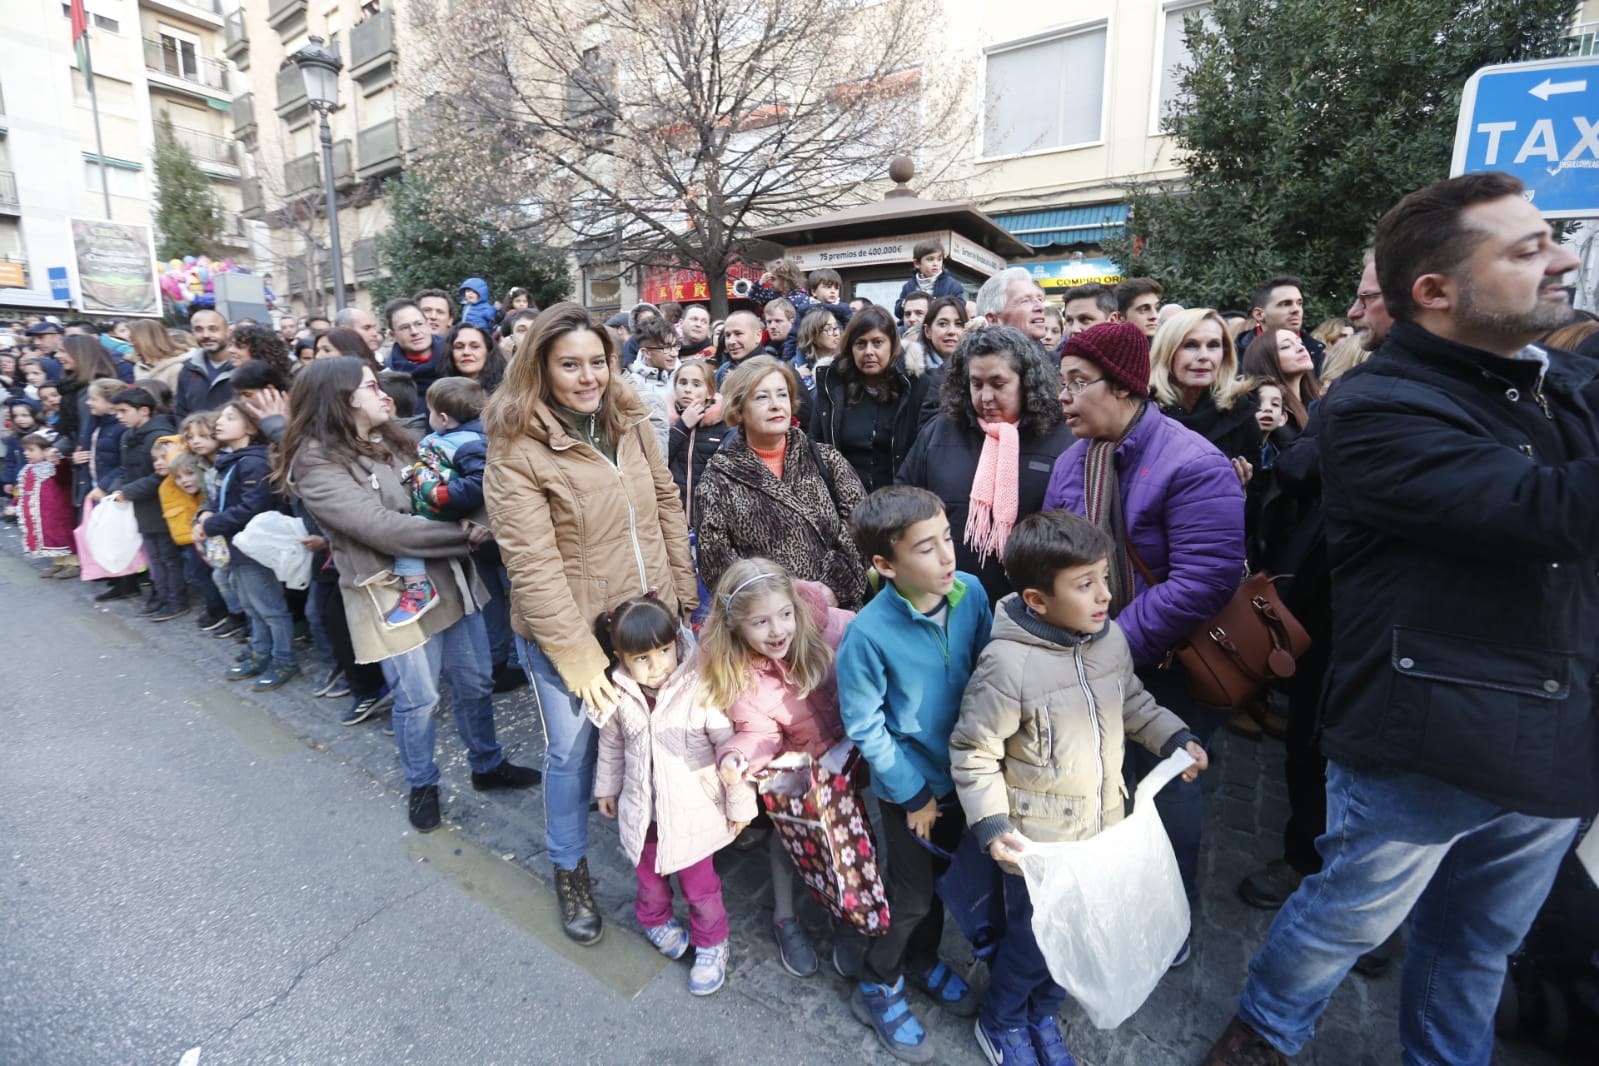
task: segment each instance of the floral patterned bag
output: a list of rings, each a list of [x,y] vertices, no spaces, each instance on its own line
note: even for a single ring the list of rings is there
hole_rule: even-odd
[[[884,884],[876,857],[877,851],[867,813],[852,783],[849,771],[834,773],[807,756],[802,764],[792,768],[768,770],[760,782],[761,800],[806,887],[837,918],[871,937],[885,933],[890,919]]]

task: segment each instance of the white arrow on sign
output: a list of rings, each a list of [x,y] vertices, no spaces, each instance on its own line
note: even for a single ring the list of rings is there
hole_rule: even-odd
[[[1587,81],[1578,81],[1553,83],[1547,76],[1540,84],[1528,90],[1530,94],[1547,101],[1550,96],[1587,92]]]

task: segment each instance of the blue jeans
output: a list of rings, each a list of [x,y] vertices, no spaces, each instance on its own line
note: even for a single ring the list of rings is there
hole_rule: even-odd
[[[510,579],[503,564],[479,562],[474,555],[474,564],[481,580],[489,591],[489,599],[481,606],[488,635],[492,660],[496,668],[503,666],[520,669],[519,657],[510,622]]]
[[[394,696],[392,719],[396,744],[408,785],[414,789],[438,784],[440,774],[434,758],[437,731],[432,713],[439,700],[438,684],[441,673],[451,690],[451,709],[460,738],[467,750],[469,766],[474,773],[486,773],[504,761],[493,720],[492,684],[482,617],[472,612],[428,640],[423,646],[382,661],[382,670]]]
[[[192,546],[183,546],[181,550],[182,566],[187,581],[195,587],[202,599],[208,612],[216,614],[228,611],[218,584],[213,576],[215,572],[195,550]]]
[[[325,582],[313,580],[308,591],[305,606],[305,614],[314,646],[325,662],[331,665],[336,662],[334,647],[326,622],[327,606],[330,600],[341,596],[340,588],[336,582]]]
[[[395,557],[391,571],[397,576],[404,578],[426,577],[425,561],[421,558],[411,557]]]
[[[255,658],[269,658],[276,666],[290,666],[298,661],[293,647],[294,623],[285,599],[283,587],[271,569],[233,550],[228,568],[234,592],[250,624],[250,651]]]
[[[1006,912],[1006,924],[997,944],[997,950],[990,967],[989,988],[981,1010],[980,1020],[991,1029],[1017,1029],[1059,1014],[1066,993],[1053,979],[1034,936],[1032,925],[1033,910],[1025,879],[1019,875],[1005,873],[1003,878]]]
[[[524,669],[528,674],[546,739],[546,761],[543,784],[546,812],[546,848],[556,869],[573,870],[585,856],[588,840],[589,806],[593,793],[597,748],[597,731],[583,712],[581,703],[565,685],[553,664],[537,645],[518,635],[516,642]]]
[[[1359,769],[1328,762],[1326,833],[1317,842],[1323,869],[1305,880],[1276,916],[1266,942],[1252,960],[1239,1011],[1241,1018],[1282,1053],[1293,1056],[1311,1039],[1317,1019],[1356,958],[1380,945],[1409,915],[1411,920],[1401,992],[1400,1034],[1406,1066],[1488,1066],[1493,1048],[1493,1024],[1509,956],[1520,944],[1549,891],[1563,857],[1574,839],[1578,820],[1539,818],[1513,813],[1429,776],[1393,770]]]
[[[228,613],[235,615],[243,613],[243,607],[235,587],[230,567],[211,570],[211,578],[214,585],[223,601]]]

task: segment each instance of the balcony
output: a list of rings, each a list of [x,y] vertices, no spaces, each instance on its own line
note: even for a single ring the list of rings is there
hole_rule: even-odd
[[[1562,39],[1564,49],[1560,54],[1571,56],[1599,56],[1599,21],[1575,24],[1570,35]]]
[[[356,176],[361,180],[381,177],[398,172],[402,167],[403,160],[400,141],[400,120],[392,119],[359,131],[357,141],[359,168]]]
[[[0,215],[21,215],[15,173],[10,171],[0,171]]]
[[[226,17],[224,29],[224,52],[241,69],[248,69],[249,41],[245,13],[242,8],[229,13]]]
[[[358,281],[368,280],[376,276],[378,271],[377,239],[369,238],[356,241],[352,248],[354,275]]]
[[[350,33],[350,76],[366,88],[372,83],[391,75],[395,57],[393,15],[387,10],[376,13],[354,26]]]
[[[276,76],[277,102],[276,110],[279,117],[294,125],[296,119],[309,117],[309,109],[303,74],[297,66],[291,63],[278,71]]]
[[[303,255],[285,258],[285,272],[288,283],[288,290],[291,295],[310,296],[309,269],[307,260]]]
[[[256,178],[246,178],[241,183],[241,213],[244,218],[259,219],[264,212],[264,202],[260,180]]]
[[[161,83],[184,89],[206,99],[229,90],[228,68],[223,62],[198,56],[192,52],[183,52],[171,46],[171,38],[144,38],[143,44],[146,68],[161,77]]]
[[[175,126],[173,131],[177,139],[201,165],[204,170],[207,164],[232,168],[235,174],[238,163],[237,147],[231,139],[202,131]]]
[[[256,131],[256,119],[254,110],[253,93],[247,93],[234,99],[232,107],[235,135],[241,137],[252,137]]]
[[[287,195],[291,198],[298,198],[321,190],[321,176],[319,163],[321,154],[319,150],[293,159],[285,163],[284,178]],[[352,145],[349,139],[340,139],[333,144],[334,178],[336,188],[348,188],[355,180]]]
[[[268,11],[268,23],[285,39],[305,29],[308,4],[308,0],[270,0]]]

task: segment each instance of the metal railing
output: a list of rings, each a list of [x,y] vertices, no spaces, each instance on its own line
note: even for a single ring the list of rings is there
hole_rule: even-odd
[[[277,108],[279,115],[285,117],[290,113],[307,105],[307,96],[303,74],[299,67],[291,63],[278,70],[276,77],[277,99]]]
[[[20,211],[20,201],[18,195],[15,173],[10,171],[0,171],[0,210]]]
[[[244,9],[240,8],[228,14],[225,19],[224,32],[225,48],[231,52],[237,45],[243,45],[247,47],[249,41]]]
[[[210,89],[227,91],[229,86],[228,71],[225,63],[196,55],[192,57],[192,68],[185,61],[183,54],[175,48],[167,47],[160,38],[147,38],[143,41],[146,66],[151,70]]]
[[[359,131],[357,137],[359,175],[362,179],[380,176],[399,170],[401,161],[400,119],[391,119]]]
[[[235,143],[230,139],[205,132],[181,127],[174,127],[173,131],[179,143],[183,145],[195,159],[221,164],[238,165],[238,157]]]
[[[393,16],[389,11],[380,11],[355,25],[350,32],[350,68],[353,74],[386,56],[392,56],[394,49]]]
[[[247,93],[234,99],[232,106],[232,113],[235,131],[244,131],[256,126],[253,93]]]
[[[258,178],[246,178],[241,183],[241,205],[242,213],[247,216],[253,213],[259,214],[264,208],[264,200],[262,187]]]

